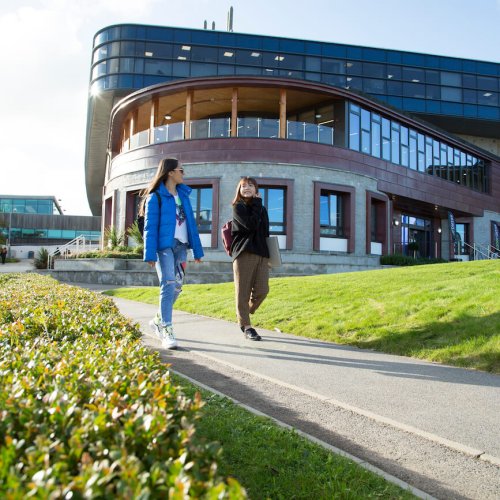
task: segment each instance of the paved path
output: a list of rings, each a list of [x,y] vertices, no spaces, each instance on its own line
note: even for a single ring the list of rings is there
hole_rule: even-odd
[[[500,376],[456,368],[268,331],[259,330],[265,339],[261,342],[246,341],[234,323],[174,311],[174,322],[180,349],[176,351],[163,350],[159,341],[150,331],[147,323],[157,310],[155,306],[115,298],[122,313],[140,323],[146,344],[158,350],[175,371],[190,377],[298,429],[367,461],[422,490],[439,498],[500,498]]]
[[[35,271],[33,260],[28,259],[24,259],[19,262],[11,263],[0,264],[0,273],[14,273],[31,271]]]

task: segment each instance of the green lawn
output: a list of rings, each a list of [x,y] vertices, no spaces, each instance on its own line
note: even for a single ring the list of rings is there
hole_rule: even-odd
[[[245,488],[250,499],[362,499],[414,499],[413,495],[388,482],[384,479],[364,469],[347,459],[333,453],[299,435],[293,431],[281,428],[268,418],[256,416],[233,403],[229,399],[201,390],[177,375],[172,375],[175,382],[181,385],[183,392],[192,399],[197,391],[201,392],[203,401],[200,420],[196,421],[196,436],[203,443],[219,443],[222,447],[217,461],[220,473],[225,477],[235,477]]]
[[[253,319],[255,326],[270,329],[278,328],[287,333],[424,359],[496,373],[500,373],[500,261],[479,261],[464,263],[458,262],[330,275],[271,279],[270,294]],[[233,282],[224,284],[186,285],[175,306],[180,310],[235,321]],[[152,303],[158,303],[158,287],[111,290],[111,295]]]

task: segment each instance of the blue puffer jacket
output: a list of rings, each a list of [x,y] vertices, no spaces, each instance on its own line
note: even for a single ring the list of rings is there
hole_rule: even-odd
[[[176,221],[176,208],[175,199],[170,193],[162,182],[157,190],[161,198],[161,214],[157,196],[152,192],[148,197],[145,208],[144,235],[144,261],[157,261],[157,251],[173,247]],[[189,246],[192,250],[195,259],[201,259],[204,255],[197,227],[189,198],[192,189],[182,183],[177,186],[177,192],[180,198],[186,214],[186,218]]]

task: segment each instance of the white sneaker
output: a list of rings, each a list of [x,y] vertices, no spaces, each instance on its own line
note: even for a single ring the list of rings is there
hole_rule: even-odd
[[[172,325],[168,325],[166,326],[162,326],[161,332],[162,334],[162,346],[168,349],[176,349],[178,345],[174,334]]]
[[[149,324],[153,331],[160,339],[161,340],[163,340],[163,338],[161,330],[161,322],[160,318],[158,314],[157,313],[153,319],[149,321]]]

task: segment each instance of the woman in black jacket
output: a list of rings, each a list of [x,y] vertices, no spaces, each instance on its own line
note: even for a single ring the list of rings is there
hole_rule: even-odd
[[[231,255],[233,260],[233,269],[236,299],[236,309],[239,324],[247,339],[256,341],[261,340],[261,336],[252,328],[249,315],[254,313],[262,303],[269,291],[269,254],[266,239],[269,235],[269,219],[258,190],[258,185],[255,179],[250,177],[243,177],[238,184],[233,202],[233,210]]]

